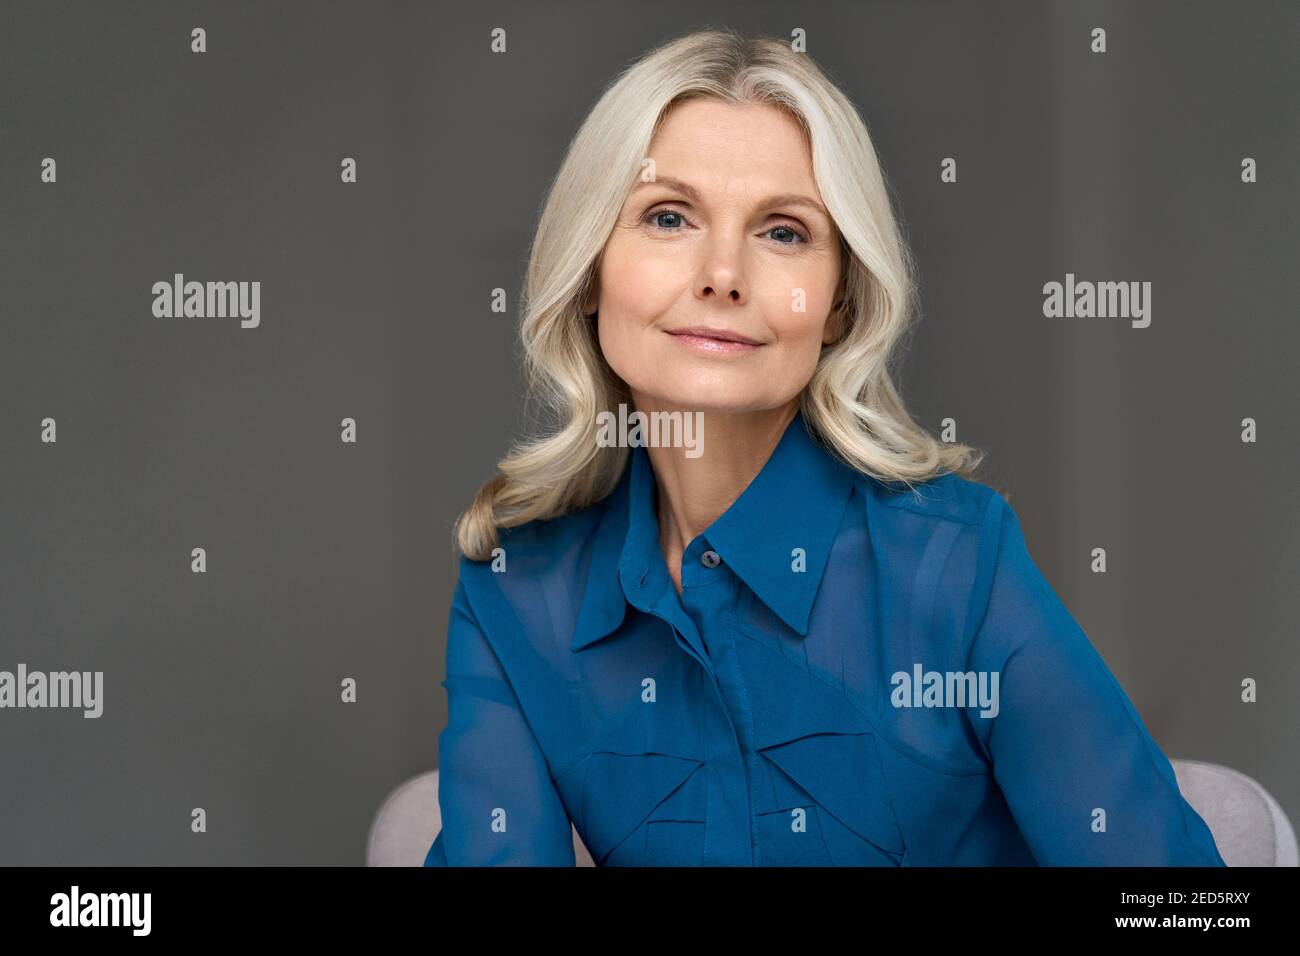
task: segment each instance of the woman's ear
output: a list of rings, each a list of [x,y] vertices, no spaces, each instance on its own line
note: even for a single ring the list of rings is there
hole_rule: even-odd
[[[847,281],[847,271],[842,271],[835,295],[834,302],[829,313],[824,327],[823,338],[823,344],[828,346],[837,343],[848,331],[848,305],[846,297]]]
[[[596,314],[599,303],[599,282],[598,278],[593,278],[590,284],[588,292],[584,299],[583,307],[583,313],[589,318]]]
[[[836,302],[826,320],[823,333],[823,346],[829,346],[835,344],[842,338],[846,330],[844,302],[841,300]]]

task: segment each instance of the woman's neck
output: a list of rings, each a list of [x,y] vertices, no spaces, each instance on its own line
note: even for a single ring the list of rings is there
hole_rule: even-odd
[[[685,448],[646,446],[655,476],[660,545],[670,575],[679,594],[681,590],[681,560],[686,547],[733,504],[766,463],[799,408],[798,398],[778,408],[738,413],[703,411],[702,426],[707,439],[702,455],[688,458]],[[680,411],[685,415],[694,413],[649,397],[633,394],[635,409],[644,413]]]

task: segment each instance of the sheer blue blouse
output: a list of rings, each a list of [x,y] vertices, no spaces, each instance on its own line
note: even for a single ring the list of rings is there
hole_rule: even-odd
[[[908,488],[877,481],[846,466],[815,440],[798,414],[760,472],[729,509],[685,548],[679,595],[659,546],[655,479],[645,448],[633,447],[618,487],[600,503],[579,512],[502,531],[503,562],[460,561],[447,638],[448,724],[439,737],[441,827],[424,865],[574,865],[571,823],[598,865],[1225,865],[1206,824],[1181,795],[1173,771],[1126,694],[1031,558],[1017,516],[1006,500],[987,485],[951,474]]]

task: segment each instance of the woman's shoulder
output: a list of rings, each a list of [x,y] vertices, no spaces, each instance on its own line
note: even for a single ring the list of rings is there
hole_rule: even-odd
[[[497,591],[507,580],[519,586],[527,582],[531,590],[570,582],[580,575],[580,568],[598,537],[609,501],[608,497],[589,506],[547,519],[532,519],[519,525],[497,528],[498,542],[488,555],[480,559],[460,553],[458,558],[459,576],[463,582]]]
[[[858,486],[863,493],[868,494],[885,507],[938,518],[966,525],[982,525],[992,511],[1007,506],[1005,496],[997,489],[984,482],[950,472],[909,484],[899,481],[886,481],[859,473]]]
[[[522,524],[498,528],[499,547],[508,554],[551,556],[568,548],[593,534],[597,528],[606,503],[602,501],[587,507],[550,518],[530,520]]]
[[[858,484],[867,502],[866,528],[878,549],[889,552],[887,583],[896,602],[920,600],[920,588],[928,588],[932,597],[927,599],[939,614],[947,613],[953,621],[969,619],[987,595],[992,576],[999,564],[1009,565],[1016,554],[1018,519],[1003,493],[988,483],[954,473],[947,473],[910,485],[861,477]]]
[[[587,601],[586,595],[594,568],[603,568],[601,580],[605,580],[612,539],[617,535],[617,522],[601,521],[607,510],[603,502],[548,519],[537,519],[498,530],[498,544],[485,559],[479,560],[460,552],[454,598],[469,612],[508,674],[528,684],[527,676],[556,672],[549,666],[537,670],[538,663],[544,659],[556,664],[567,657],[570,641]]]

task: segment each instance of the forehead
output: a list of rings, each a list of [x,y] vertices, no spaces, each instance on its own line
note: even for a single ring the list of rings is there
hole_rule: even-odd
[[[744,191],[769,192],[805,191],[819,198],[813,173],[810,148],[800,123],[785,111],[766,104],[733,104],[714,99],[693,99],[672,106],[651,142],[650,155],[658,172],[691,182],[703,189],[729,190],[744,187]]]

